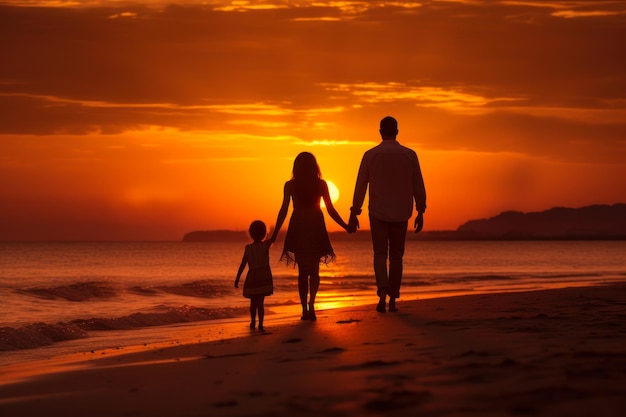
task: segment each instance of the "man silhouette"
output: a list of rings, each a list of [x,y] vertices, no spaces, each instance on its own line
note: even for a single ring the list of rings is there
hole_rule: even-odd
[[[401,145],[396,140],[398,129],[397,121],[393,117],[387,116],[380,121],[381,143],[365,152],[360,165],[354,193],[348,231],[354,233],[359,226],[358,218],[369,184],[369,210],[370,226],[374,255],[374,270],[378,289],[377,293],[380,299],[376,309],[383,314],[386,310],[386,296],[389,295],[389,311],[397,311],[396,299],[400,297],[400,290],[403,268],[403,260],[408,222],[412,215],[414,200],[417,213],[414,224],[416,233],[422,230],[424,212],[426,208],[426,196],[424,183],[417,155],[413,150]],[[387,270],[387,259],[389,259],[389,267]]]

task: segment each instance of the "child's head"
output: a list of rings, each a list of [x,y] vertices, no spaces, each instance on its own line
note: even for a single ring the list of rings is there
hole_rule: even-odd
[[[254,220],[251,224],[249,228],[249,233],[252,238],[255,242],[260,241],[266,236],[267,231],[266,226],[263,221],[258,220]]]

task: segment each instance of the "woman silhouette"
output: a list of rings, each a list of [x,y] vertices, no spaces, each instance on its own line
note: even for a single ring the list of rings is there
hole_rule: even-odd
[[[292,174],[292,179],[285,183],[283,202],[278,214],[275,228],[272,235],[268,241],[275,242],[280,229],[286,217],[291,199],[293,202],[293,211],[285,238],[284,247],[280,260],[289,264],[298,264],[298,286],[302,310],[302,320],[316,320],[314,304],[320,281],[319,274],[319,266],[320,262],[328,263],[334,260],[335,256],[326,228],[323,214],[320,207],[320,200],[323,199],[328,213],[333,220],[347,231],[348,226],[339,215],[332,204],[329,194],[328,185],[321,177],[321,172],[314,155],[308,152],[302,152],[295,158]],[[307,304],[307,297],[310,288],[310,297]]]

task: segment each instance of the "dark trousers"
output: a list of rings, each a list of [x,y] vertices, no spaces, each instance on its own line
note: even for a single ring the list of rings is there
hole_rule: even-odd
[[[378,290],[380,296],[380,289],[385,288],[389,296],[393,298],[399,298],[403,269],[403,258],[405,247],[406,236],[408,225],[408,221],[394,222],[386,222],[370,216],[370,225],[374,254],[374,269]],[[386,261],[389,260],[388,267]]]

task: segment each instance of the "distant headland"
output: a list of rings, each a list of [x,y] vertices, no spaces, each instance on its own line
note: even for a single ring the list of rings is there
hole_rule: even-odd
[[[577,208],[555,207],[544,211],[534,212],[505,211],[491,218],[471,220],[459,226],[456,230],[442,231],[425,231],[418,234],[408,233],[407,238],[411,240],[626,240],[626,204],[619,203],[612,205],[593,205]],[[183,242],[231,241],[249,241],[246,231],[212,230],[210,231],[193,231],[184,235]],[[331,237],[335,240],[340,240],[360,238],[369,239],[369,233],[358,233],[350,236],[344,232],[334,232]]]

